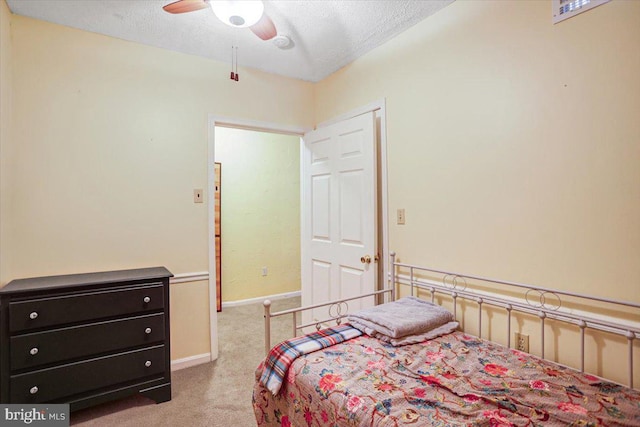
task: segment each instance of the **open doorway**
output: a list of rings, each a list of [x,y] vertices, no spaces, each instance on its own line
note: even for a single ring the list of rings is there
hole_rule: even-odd
[[[376,119],[376,123],[378,163],[377,162],[378,178],[377,188],[378,194],[378,222],[379,252],[382,262],[378,265],[380,282],[385,282],[388,275],[388,259],[389,255],[388,232],[387,170],[386,123],[386,111],[385,100],[381,99],[318,125],[321,127],[369,112],[374,112]],[[214,169],[214,164],[217,160],[216,153],[216,128],[232,128],[238,130],[248,130],[289,135],[293,135],[298,142],[300,151],[304,149],[304,145],[301,137],[311,129],[251,120],[209,115],[208,173],[208,188],[213,189],[215,176]],[[218,359],[218,333],[215,280],[209,280],[209,300],[211,360]],[[208,197],[208,213],[209,235],[213,236],[215,231],[214,210],[214,197]],[[213,279],[216,275],[215,259],[216,251],[212,237],[209,246],[209,277]],[[264,227],[268,227],[268,222],[265,221]],[[300,257],[296,264],[301,265]],[[264,298],[256,298],[257,302]],[[222,182],[226,181],[223,175]],[[298,197],[302,199],[301,192]],[[226,166],[222,165],[223,171]]]
[[[208,176],[207,193],[212,196],[208,198],[208,224],[209,242],[208,261],[209,269],[208,273],[209,279],[209,296],[210,346],[211,350],[210,355],[211,360],[216,360],[219,354],[216,297],[216,281],[211,279],[216,277],[217,273],[216,269],[215,228],[215,197],[213,197],[213,189],[215,181],[216,145],[217,141],[216,130],[226,128],[237,130],[246,130],[295,136],[299,148],[300,138],[308,129],[251,120],[209,115],[209,126],[208,149],[207,162]],[[221,163],[221,169],[226,170],[225,165]],[[221,230],[221,237],[226,231]],[[265,220],[264,227],[269,226]],[[263,298],[255,298],[260,301]],[[225,244],[221,243],[223,249]]]
[[[300,292],[300,144],[298,136],[251,130],[222,127],[215,127],[215,157],[217,169],[221,171],[220,188],[220,223],[216,225],[216,250],[223,272],[217,271],[217,278],[222,277],[222,284],[217,284],[223,307],[268,296],[282,296]]]

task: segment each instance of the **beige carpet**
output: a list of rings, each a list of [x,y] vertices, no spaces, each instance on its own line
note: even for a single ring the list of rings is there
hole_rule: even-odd
[[[247,427],[256,425],[251,403],[255,369],[264,355],[264,344],[263,309],[262,304],[253,304],[237,307],[225,308],[218,315],[219,339],[219,358],[214,362],[172,372],[172,400],[158,405],[144,397],[136,396],[74,412],[71,416],[71,425],[84,426],[146,426],[228,426]],[[274,319],[272,326],[272,343],[289,338],[291,333],[291,317]],[[292,298],[273,302],[273,311],[300,306],[300,298]]]

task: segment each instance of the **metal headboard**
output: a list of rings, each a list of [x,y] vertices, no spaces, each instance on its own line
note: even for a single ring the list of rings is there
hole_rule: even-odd
[[[580,371],[585,372],[585,330],[590,329],[602,331],[625,337],[628,341],[628,385],[633,389],[633,340],[640,338],[640,325],[599,318],[587,313],[577,313],[572,310],[562,310],[562,297],[568,297],[572,304],[585,304],[591,306],[595,303],[605,304],[612,310],[624,308],[640,309],[640,304],[552,289],[525,284],[482,277],[396,262],[396,254],[391,252],[391,267],[396,283],[408,285],[413,296],[416,288],[430,292],[432,303],[438,293],[448,295],[453,301],[453,315],[457,318],[457,300],[462,299],[475,302],[478,307],[478,337],[482,338],[483,305],[503,308],[507,314],[507,347],[511,347],[511,330],[512,312],[518,312],[538,316],[540,323],[540,357],[545,359],[545,320],[551,319],[577,326],[580,332]],[[476,289],[470,290],[467,282],[472,280],[476,283],[480,283],[499,285],[524,294],[521,298],[510,298],[490,293],[482,293]],[[423,276],[431,276],[435,274],[441,276],[440,281],[427,279]],[[402,269],[408,270],[408,274],[399,274]],[[640,320],[640,310],[638,314]]]

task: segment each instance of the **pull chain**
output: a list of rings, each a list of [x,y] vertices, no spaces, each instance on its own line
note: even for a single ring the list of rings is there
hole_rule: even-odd
[[[232,45],[232,49],[231,68],[230,79],[235,81],[239,81],[239,75],[237,67],[238,67],[237,63],[238,47]]]
[[[235,51],[236,49],[235,58],[235,81],[239,81],[238,65],[238,48],[236,45]]]
[[[232,44],[232,50],[231,48],[232,53],[231,62],[231,69],[230,78],[231,80],[235,80],[235,75],[234,68],[233,63],[234,65],[234,47]]]

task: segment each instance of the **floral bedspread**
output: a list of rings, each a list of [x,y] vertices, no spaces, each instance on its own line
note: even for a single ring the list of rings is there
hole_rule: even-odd
[[[424,426],[566,426],[640,426],[640,391],[622,387],[493,343],[457,332],[427,342],[400,347],[394,347],[366,335],[301,357],[292,364],[280,393],[276,396],[256,382],[253,394],[254,410],[258,426],[401,426],[410,424]]]

